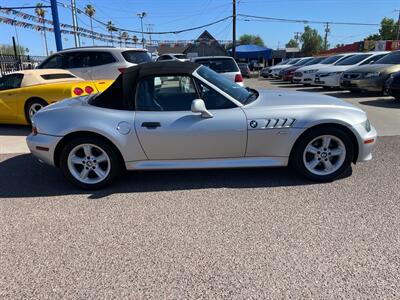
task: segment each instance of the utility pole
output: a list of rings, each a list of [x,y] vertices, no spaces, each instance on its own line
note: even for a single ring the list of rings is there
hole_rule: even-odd
[[[145,48],[144,30],[143,29],[143,18],[147,15],[146,12],[141,12],[143,13],[139,13],[136,15],[140,18],[141,22],[141,27],[142,43],[142,48]]]
[[[329,49],[327,49],[328,47],[328,34],[330,31],[329,24],[327,21],[325,29],[324,45],[324,49],[325,51]]]
[[[74,37],[75,47],[78,47],[79,45],[78,37],[77,32],[77,24],[76,7],[75,0],[71,0],[71,5],[72,19],[73,27]]]
[[[397,26],[397,35],[396,40],[399,41],[400,35],[400,10],[395,10],[395,12],[399,12]]]
[[[154,24],[146,24],[147,30],[149,34],[149,41],[150,47],[152,43],[151,34],[153,30],[154,26]]]
[[[232,0],[232,6],[233,4],[232,11],[232,48],[232,56],[235,60],[236,56],[236,0]]]

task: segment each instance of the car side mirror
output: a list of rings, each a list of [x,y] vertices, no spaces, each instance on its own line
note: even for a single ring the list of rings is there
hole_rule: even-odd
[[[202,118],[212,118],[213,116],[206,108],[204,101],[201,99],[196,99],[192,101],[191,107],[191,111],[194,113],[200,113]]]

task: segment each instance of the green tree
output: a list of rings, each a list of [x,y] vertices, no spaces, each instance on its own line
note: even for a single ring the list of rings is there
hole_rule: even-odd
[[[310,27],[311,26],[306,26],[302,35],[301,36],[302,47],[301,48],[302,53],[306,56],[311,56],[320,52],[323,48],[323,39],[319,34],[317,30]]]
[[[123,41],[124,39],[124,44],[126,48],[127,45],[127,40],[129,39],[129,35],[128,32],[125,31],[121,33],[121,37]]]
[[[365,39],[370,40],[396,40],[397,36],[397,32],[400,25],[396,23],[394,19],[385,17],[386,18],[383,18],[380,24],[380,26],[379,33],[370,35]]]
[[[294,39],[290,39],[288,43],[285,45],[287,49],[288,48],[297,48],[299,47],[299,43],[295,40]]]
[[[261,37],[257,35],[248,34],[244,34],[240,36],[239,39],[241,45],[248,45],[252,44],[262,46],[264,46],[264,43]]]
[[[0,54],[5,55],[14,55],[14,49],[12,45],[0,44]],[[17,45],[17,53],[20,55],[26,55],[29,50],[29,49],[24,47],[20,45]]]
[[[35,12],[39,19],[42,23],[42,27],[44,42],[46,54],[47,56],[49,55],[48,50],[47,39],[45,23],[45,18],[46,10],[42,7],[44,6],[43,3],[40,2],[36,4]]]
[[[96,12],[95,8],[92,5],[88,4],[85,8],[85,13],[90,19],[90,24],[92,35],[92,41],[94,47],[95,41],[94,43],[93,28],[92,20]]]

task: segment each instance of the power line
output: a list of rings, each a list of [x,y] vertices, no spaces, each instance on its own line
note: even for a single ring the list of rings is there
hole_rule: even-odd
[[[346,22],[325,21],[309,20],[303,19],[305,20],[296,19],[280,18],[263,16],[259,16],[243,14],[238,14],[238,16],[249,18],[264,20],[270,21],[285,22],[311,24],[324,24],[328,23],[332,25],[339,25],[360,26],[381,26],[381,24],[373,23],[368,23]],[[252,20],[247,20],[250,21]]]

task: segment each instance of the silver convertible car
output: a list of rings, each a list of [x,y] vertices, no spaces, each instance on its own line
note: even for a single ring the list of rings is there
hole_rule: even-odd
[[[125,169],[130,170],[267,167],[286,166],[290,164],[301,174],[312,180],[323,182],[334,180],[351,167],[351,163],[370,160],[373,147],[376,141],[376,131],[370,124],[365,113],[361,110],[336,98],[306,93],[271,90],[257,90],[241,87],[204,66],[189,62],[159,62],[147,63],[129,68],[103,93],[66,100],[47,106],[34,116],[32,134],[26,138],[31,152],[42,161],[60,168],[68,180],[81,188],[94,189],[107,185]]]

